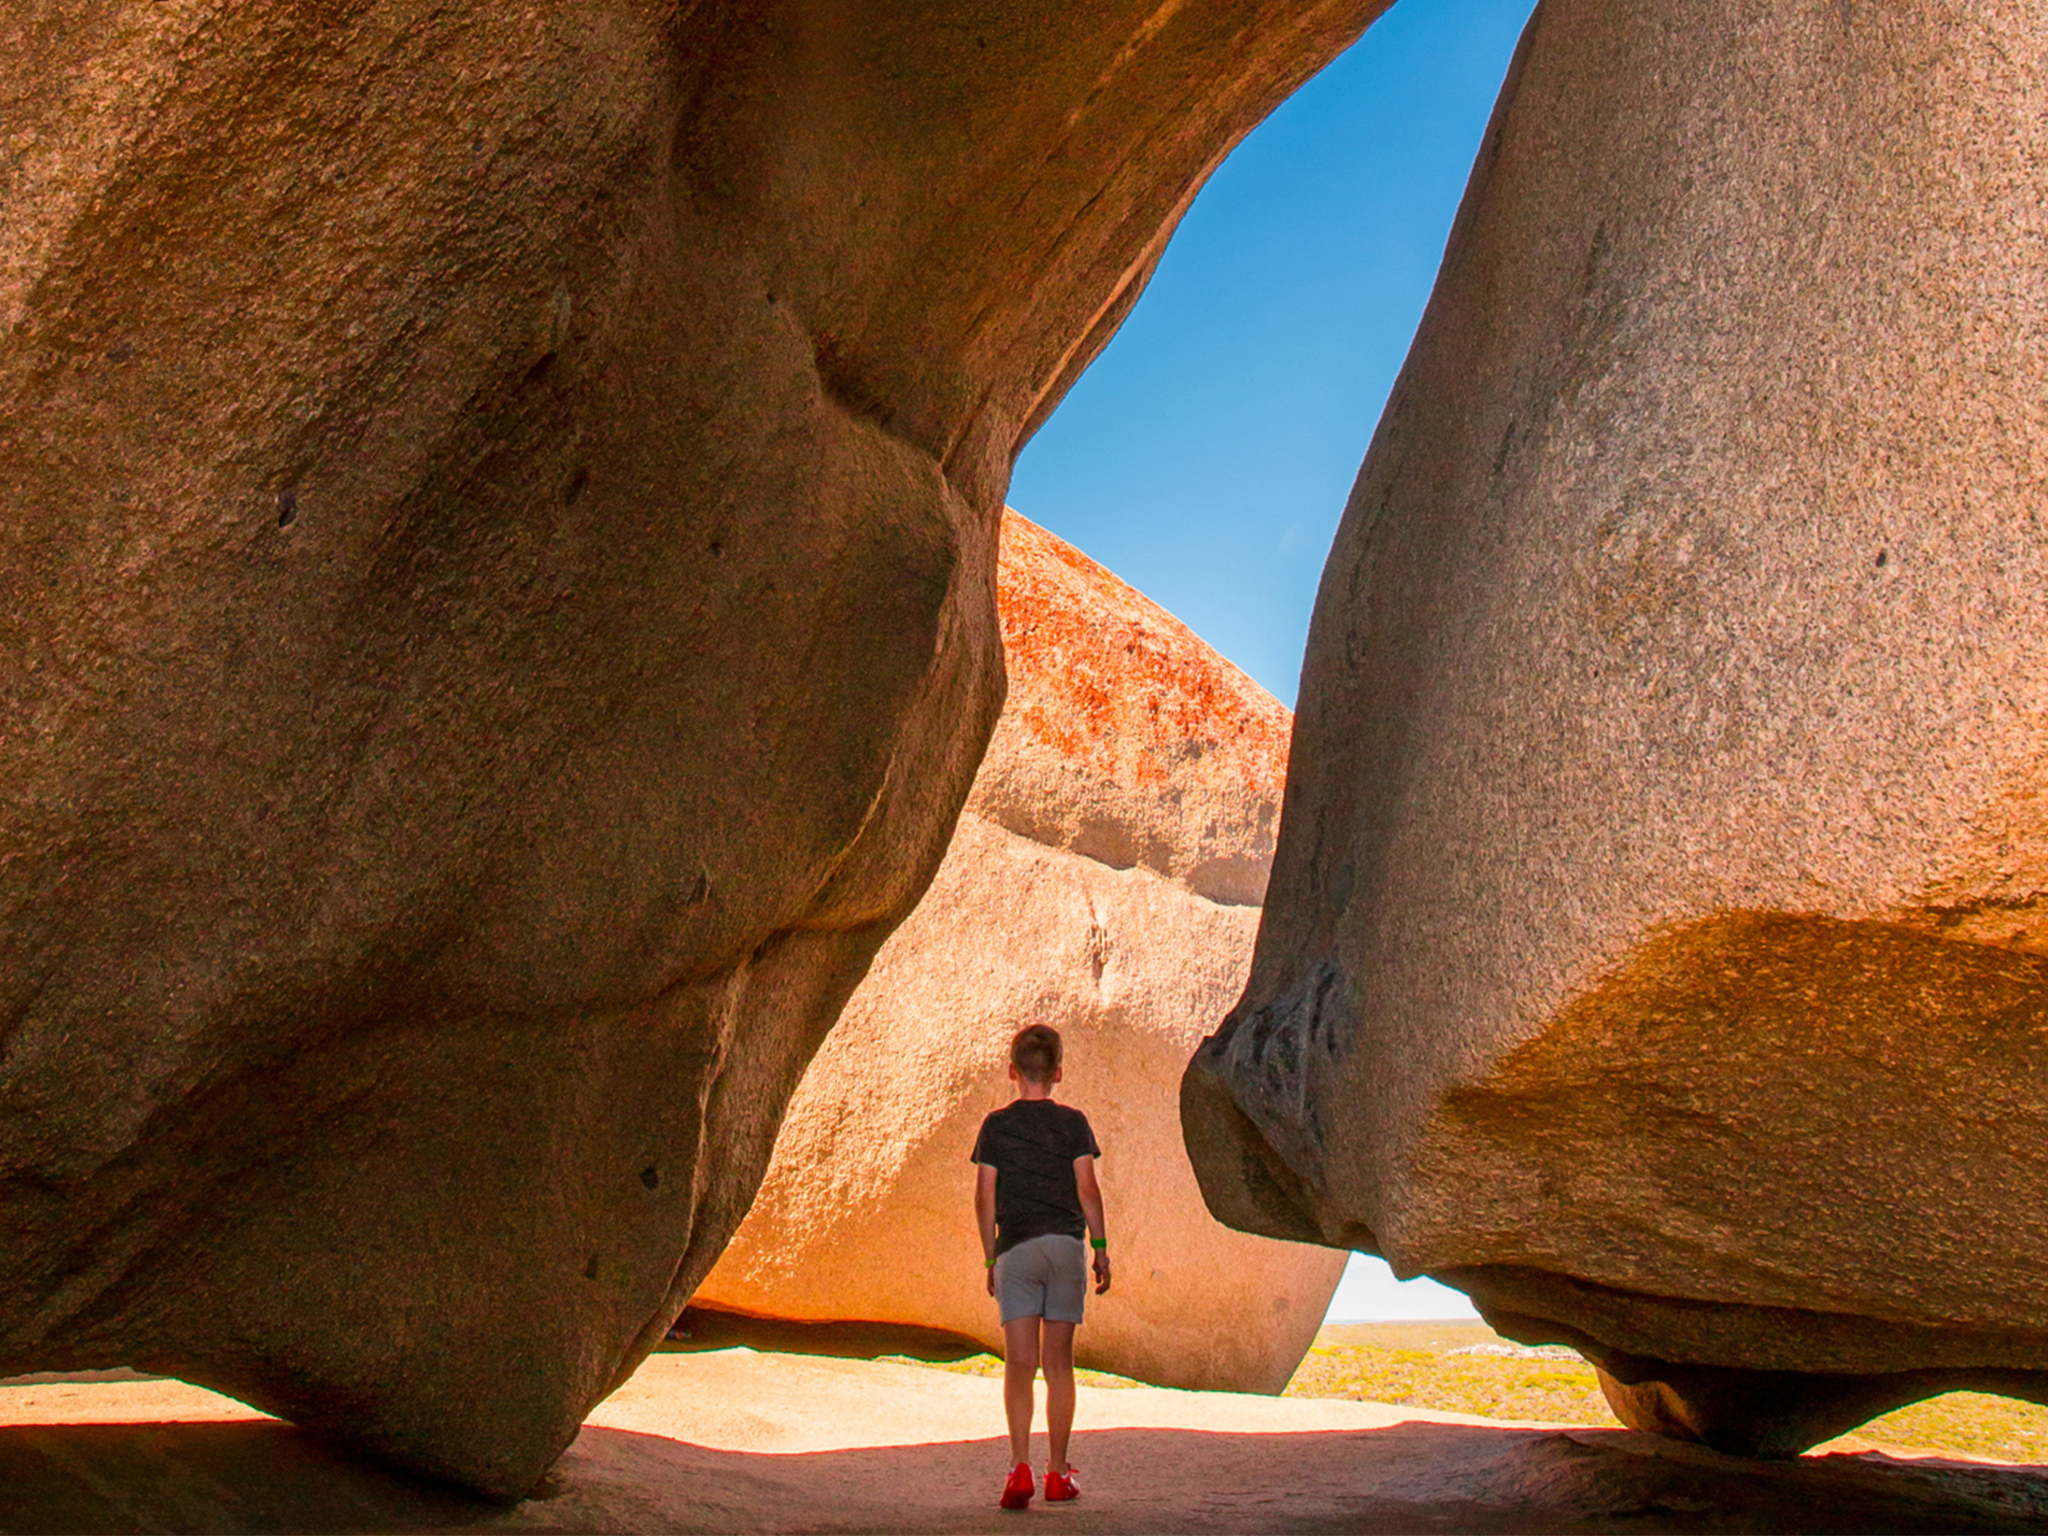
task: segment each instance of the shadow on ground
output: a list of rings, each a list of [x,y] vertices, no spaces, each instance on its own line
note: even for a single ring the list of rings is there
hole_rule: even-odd
[[[507,1508],[364,1465],[287,1424],[248,1422],[23,1426],[0,1430],[0,1532],[766,1531],[1151,1531],[1184,1527],[1215,1531],[1697,1532],[2048,1531],[2048,1471],[1862,1455],[1757,1464],[1619,1431],[1533,1431],[1416,1423],[1362,1432],[1259,1435],[1128,1429],[1078,1434],[1074,1454],[1086,1493],[1078,1504],[1007,1515],[992,1507],[1004,1456],[989,1440],[786,1455],[715,1451],[643,1433],[587,1428],[535,1499]]]
[[[955,1362],[988,1352],[988,1344],[950,1331],[915,1325],[860,1321],[804,1322],[754,1316],[693,1305],[686,1307],[666,1339],[655,1347],[660,1352],[708,1352],[740,1346],[759,1351],[860,1359],[896,1356],[930,1362]]]

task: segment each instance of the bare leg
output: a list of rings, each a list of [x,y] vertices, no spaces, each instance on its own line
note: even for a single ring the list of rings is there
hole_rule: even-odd
[[[1034,1385],[1040,1362],[1040,1316],[1032,1315],[1004,1323],[1005,1348],[1004,1396],[1010,1441],[1012,1465],[1029,1462],[1029,1438],[1034,1406]],[[1068,1358],[1071,1363],[1071,1325],[1046,1325],[1048,1332],[1055,1327],[1068,1327]],[[1069,1365],[1068,1423],[1072,1413],[1071,1365]]]
[[[1048,1471],[1064,1474],[1069,1470],[1067,1455],[1076,1404],[1074,1369],[1075,1324],[1048,1320],[1043,1323],[1042,1361],[1047,1388],[1047,1409],[1049,1440]]]

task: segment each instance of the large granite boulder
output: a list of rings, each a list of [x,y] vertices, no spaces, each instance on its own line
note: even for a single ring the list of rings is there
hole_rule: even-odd
[[[665,1330],[747,1208],[789,1091],[873,953],[937,868],[1002,695],[992,588],[996,520],[1014,449],[1115,327],[1206,169],[1264,112],[1360,31],[1380,0],[1114,0],[1055,13],[1013,0],[508,3],[51,0],[0,12],[0,1256],[0,1371],[130,1364],[210,1384],[406,1465],[503,1495],[529,1489],[588,1410]]]
[[[950,849],[922,905],[890,938],[795,1093],[755,1206],[696,1295],[697,1305],[803,1322],[854,1321],[937,1328],[999,1348],[1000,1330],[985,1288],[967,1156],[981,1117],[1009,1101],[1009,1039],[1029,1022],[1059,1027],[1067,1044],[1065,1099],[1088,1112],[1097,1133],[1117,1280],[1076,1337],[1081,1363],[1170,1386],[1275,1392],[1284,1387],[1319,1326],[1345,1257],[1327,1248],[1247,1236],[1221,1225],[1205,1208],[1178,1129],[1177,1083],[1188,1056],[1242,989],[1272,853],[1289,727],[1289,712],[1169,615],[1062,541],[1013,513],[1004,517],[998,586],[1010,695]]]
[[[1511,1335],[1576,1343],[1606,1368],[1625,1419],[1739,1449],[1789,1453],[1896,1403],[1962,1383],[2048,1398],[2048,1208],[2035,1196],[2048,1169],[2048,668],[2048,349],[2039,138],[2048,104],[2040,15],[2021,6],[1946,0],[1904,7],[1752,0],[1707,9],[1629,0],[1543,0],[1485,142],[1427,317],[1352,497],[1321,591],[1303,680],[1281,845],[1249,990],[1187,1076],[1188,1139],[1213,1207],[1247,1229],[1368,1247],[1463,1287]]]

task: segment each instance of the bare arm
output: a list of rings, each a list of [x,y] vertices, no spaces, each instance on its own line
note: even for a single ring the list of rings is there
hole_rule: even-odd
[[[995,1207],[996,1169],[985,1164],[977,1166],[977,1179],[974,1199],[975,1211],[984,1254],[987,1292],[992,1296],[995,1291],[993,1264],[997,1234]]]
[[[1106,1222],[1102,1197],[1092,1157],[1085,1155],[1074,1160],[1074,1169],[1078,1196],[1091,1238],[1106,1242]],[[1093,1249],[1093,1269],[1096,1281],[1096,1295],[1106,1294],[1110,1284],[1110,1263],[1105,1246]]]

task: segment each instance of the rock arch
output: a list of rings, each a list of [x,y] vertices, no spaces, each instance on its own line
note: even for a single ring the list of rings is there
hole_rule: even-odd
[[[397,1462],[502,1495],[524,1492],[672,1316],[743,1214],[791,1086],[872,954],[935,870],[1000,702],[991,541],[1011,454],[1128,308],[1177,213],[1231,142],[1370,21],[1379,0],[1132,0],[1085,6],[802,0],[415,6],[396,0],[57,0],[0,18],[0,587],[0,1369],[135,1363],[221,1386]],[[1510,1326],[1584,1340],[1648,1422],[1766,1447],[1744,1369],[1829,1382],[2048,1366],[2048,1324],[2012,1275],[2042,1236],[2002,1189],[2029,1188],[2037,1133],[2039,580],[2039,27],[2021,6],[1749,0],[1707,12],[1546,0],[1495,125],[1426,328],[1351,504],[1313,634],[1277,881],[1246,1006],[1188,1078],[1188,1128],[1216,1206],[1246,1226],[1378,1247],[1465,1283]],[[1631,1162],[1669,1170],[1646,1207],[1527,1127],[1587,1081],[1625,1089]],[[1881,1252],[1847,1212],[1886,1143],[1856,1111],[1898,1089],[1917,1229]],[[1757,1125],[1796,1223],[1754,1200],[1741,1138]],[[1794,1155],[1813,1123],[1841,1125],[1829,1158]]]

